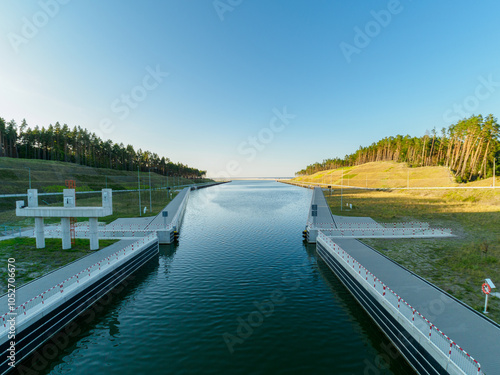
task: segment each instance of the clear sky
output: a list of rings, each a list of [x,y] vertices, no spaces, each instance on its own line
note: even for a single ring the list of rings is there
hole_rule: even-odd
[[[434,128],[440,129],[465,116],[492,113],[497,117],[500,94],[500,2],[492,0],[470,1],[393,0],[387,1],[302,0],[173,0],[153,1],[51,0],[31,1],[3,0],[0,9],[0,116],[20,122],[24,117],[30,126],[47,126],[56,122],[82,126],[96,132],[101,138],[132,145],[208,171],[209,176],[228,174],[234,176],[290,176],[307,165],[331,157],[342,156],[386,136],[404,134],[419,136]]]

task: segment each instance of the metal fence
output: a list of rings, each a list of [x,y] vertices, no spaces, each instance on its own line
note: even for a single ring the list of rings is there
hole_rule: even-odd
[[[363,266],[347,253],[337,244],[320,230],[318,236],[339,258],[345,262],[347,267],[353,268],[359,276],[360,279],[365,281],[365,285],[372,288],[390,304],[394,310],[408,321],[413,327],[417,328],[420,334],[437,348],[447,360],[453,362],[465,375],[479,375],[483,374],[480,364],[464,350],[403,299]]]
[[[373,228],[369,229],[363,228],[350,228],[340,229],[320,228],[328,237],[341,237],[364,238],[373,238],[408,237],[427,237],[452,236],[452,229],[448,228],[430,229],[432,228],[386,228],[380,227],[378,228]]]

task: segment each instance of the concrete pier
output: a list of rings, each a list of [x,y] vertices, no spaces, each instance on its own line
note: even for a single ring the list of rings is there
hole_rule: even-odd
[[[158,241],[155,234],[151,234],[138,240],[123,240],[69,264],[29,283],[24,285],[16,290],[16,304],[13,310],[9,310],[7,293],[0,298],[0,374],[5,374],[13,369],[9,366],[8,351],[13,339],[9,339],[10,318],[15,318],[15,365],[20,373],[32,373],[31,363],[23,365],[21,361],[36,352],[38,361],[42,359],[47,362],[53,359],[54,347],[51,351],[39,350],[48,340],[59,350],[64,350],[64,347],[60,347],[61,341],[54,338],[63,336],[66,343],[73,336],[69,335],[71,322],[93,305],[102,297],[119,285],[126,286],[125,279],[158,254]]]
[[[153,232],[157,234],[160,244],[169,244],[174,242],[176,235],[180,230],[182,220],[189,197],[191,189],[191,187],[185,187],[157,216],[138,218],[128,218],[118,219],[102,228],[99,229],[99,238],[130,238],[141,237]]]
[[[89,227],[90,245],[90,249],[92,250],[96,250],[99,248],[98,227],[98,222],[97,218],[89,218]]]
[[[329,237],[342,238],[426,238],[453,237],[451,229],[445,228],[430,228],[429,224],[420,222],[398,223],[387,223],[381,224],[368,217],[352,217],[332,215],[330,208],[325,198],[322,188],[314,187],[313,191],[306,229],[307,234],[306,237],[308,243],[315,243],[318,233],[321,231]]]
[[[35,230],[36,244],[36,248],[45,248],[45,243],[44,222],[44,218],[42,217],[36,217],[35,220]]]
[[[362,306],[416,370],[419,374],[494,374],[500,367],[500,326],[457,299],[373,249],[357,240],[347,239],[331,238],[320,232],[317,243],[317,252]]]
[[[63,250],[70,249],[71,247],[70,226],[70,218],[61,218],[61,228],[62,244],[62,248]]]
[[[318,254],[344,285],[415,370],[420,374],[431,374],[476,375],[497,373],[500,366],[500,325],[413,273],[361,242],[356,238],[423,238],[452,236],[451,230],[431,228],[428,223],[418,222],[396,223],[378,223],[367,217],[345,217],[333,215],[327,205],[321,188],[314,187],[306,229],[308,243],[315,243]]]

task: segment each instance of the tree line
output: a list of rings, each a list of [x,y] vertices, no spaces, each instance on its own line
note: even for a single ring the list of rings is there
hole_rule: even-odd
[[[79,126],[71,128],[65,124],[61,126],[58,122],[45,128],[37,126],[30,128],[24,119],[19,127],[14,120],[7,122],[0,116],[0,157],[6,157],[48,160],[67,162],[98,168],[107,168],[130,171],[139,169],[144,172],[150,170],[163,175],[173,175],[188,178],[203,177],[207,172],[179,163],[173,163],[168,157],[161,157],[157,154],[139,149],[135,151],[133,146],[115,143],[110,140],[103,140],[86,129]]]
[[[366,147],[361,147],[355,152],[342,158],[327,159],[322,162],[310,165],[295,174],[297,175],[309,175],[324,170],[356,165],[378,161],[392,161],[408,163],[409,167],[426,166],[446,166],[454,173],[458,182],[465,182],[490,177],[493,173],[493,167],[497,167],[496,160],[500,154],[500,128],[496,118],[490,114],[484,118],[480,115],[475,115],[461,120],[447,128],[441,128],[441,134],[437,134],[435,129],[421,137],[414,137],[398,135],[394,137],[387,137]]]

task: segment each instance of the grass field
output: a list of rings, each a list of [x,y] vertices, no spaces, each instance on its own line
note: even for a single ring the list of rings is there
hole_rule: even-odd
[[[5,263],[0,269],[0,294],[7,292],[7,259],[11,258],[15,258],[16,274],[16,288],[30,281],[65,265],[93,252],[89,250],[89,240],[81,239],[76,239],[72,249],[68,250],[61,250],[61,239],[45,239],[46,247],[43,249],[35,249],[35,239],[29,238],[14,238],[16,239],[5,240],[0,242],[0,258]],[[99,240],[100,250],[118,241],[116,240]]]
[[[76,180],[76,191],[99,191],[95,195],[77,194],[77,206],[101,206],[100,190],[107,187],[116,190],[133,190],[138,189],[138,173],[134,172],[93,168],[69,163],[50,161],[8,158],[3,156],[0,160],[0,194],[25,194],[29,186],[29,176],[30,172],[32,188],[36,188],[41,193],[61,192],[65,187],[65,181],[69,179]],[[157,212],[168,203],[165,187],[168,186],[174,189],[180,185],[212,181],[207,179],[199,179],[193,180],[176,177],[168,177],[159,175],[151,171],[152,204],[153,210]],[[108,222],[120,217],[130,217],[139,216],[139,192],[121,193],[115,192],[113,196],[114,206],[114,214],[102,220]],[[15,214],[15,201],[24,199],[15,197],[11,198],[0,198],[0,231],[4,230],[3,226],[33,226],[33,219],[17,218]],[[149,173],[141,172],[140,177],[142,209],[147,205],[149,213]],[[39,196],[39,204],[53,206],[62,205],[62,194],[53,196]],[[46,220],[47,223],[53,223],[58,220]]]
[[[8,194],[25,193],[29,186],[29,177],[31,172],[32,188],[36,188],[41,192],[61,192],[65,185],[65,180],[76,180],[76,191],[100,190],[107,187],[116,190],[123,190],[138,189],[138,171],[126,171],[102,168],[95,168],[69,163],[53,161],[35,160],[0,157],[0,194]],[[168,177],[157,174],[151,169],[151,184],[155,187],[166,186]],[[169,176],[168,181],[169,186],[181,185],[194,182],[193,180]],[[140,172],[141,187],[149,186],[149,172]],[[198,179],[196,182],[207,181]]]
[[[491,278],[500,288],[500,190],[430,190],[402,191],[374,191],[344,188],[343,193],[343,202],[354,205],[352,210],[340,210],[340,189],[334,189],[332,196],[325,192],[333,214],[348,216],[368,216],[380,222],[411,221],[425,221],[436,227],[452,228],[453,232],[457,237],[449,239],[372,239],[363,241],[417,274],[458,298],[479,311],[484,311],[484,296],[481,291],[481,285],[485,278]],[[500,323],[500,298],[490,298],[489,317]]]
[[[492,186],[492,178],[490,178],[465,184],[457,184],[453,175],[448,168],[440,166],[434,167],[418,167],[410,168],[405,163],[387,162],[373,162],[355,166],[323,171],[307,176],[297,177],[293,181],[302,182],[309,182],[330,185],[339,185],[355,187],[370,188],[396,188],[419,187],[454,187]],[[497,185],[500,183],[500,179],[496,179]]]
[[[133,190],[138,189],[138,171],[124,171],[100,168],[94,168],[68,163],[51,161],[19,159],[0,157],[0,194],[25,194],[29,186],[29,178],[31,173],[31,185],[33,189],[38,189],[39,193],[49,193],[60,192],[64,189],[66,180],[76,180],[76,191],[99,191],[104,188],[110,188],[114,190]],[[168,186],[173,187],[181,185],[211,181],[207,179],[199,179],[193,180],[180,177],[168,177],[157,174],[152,169],[151,174],[151,185],[153,189]],[[0,198],[0,214],[15,208],[15,201],[23,198]],[[61,195],[55,196],[39,196],[39,205],[49,205],[63,201]],[[140,172],[139,177],[141,189],[149,189],[149,172]],[[11,222],[0,217],[0,224],[5,224]],[[81,199],[82,195],[77,194],[77,200]]]

